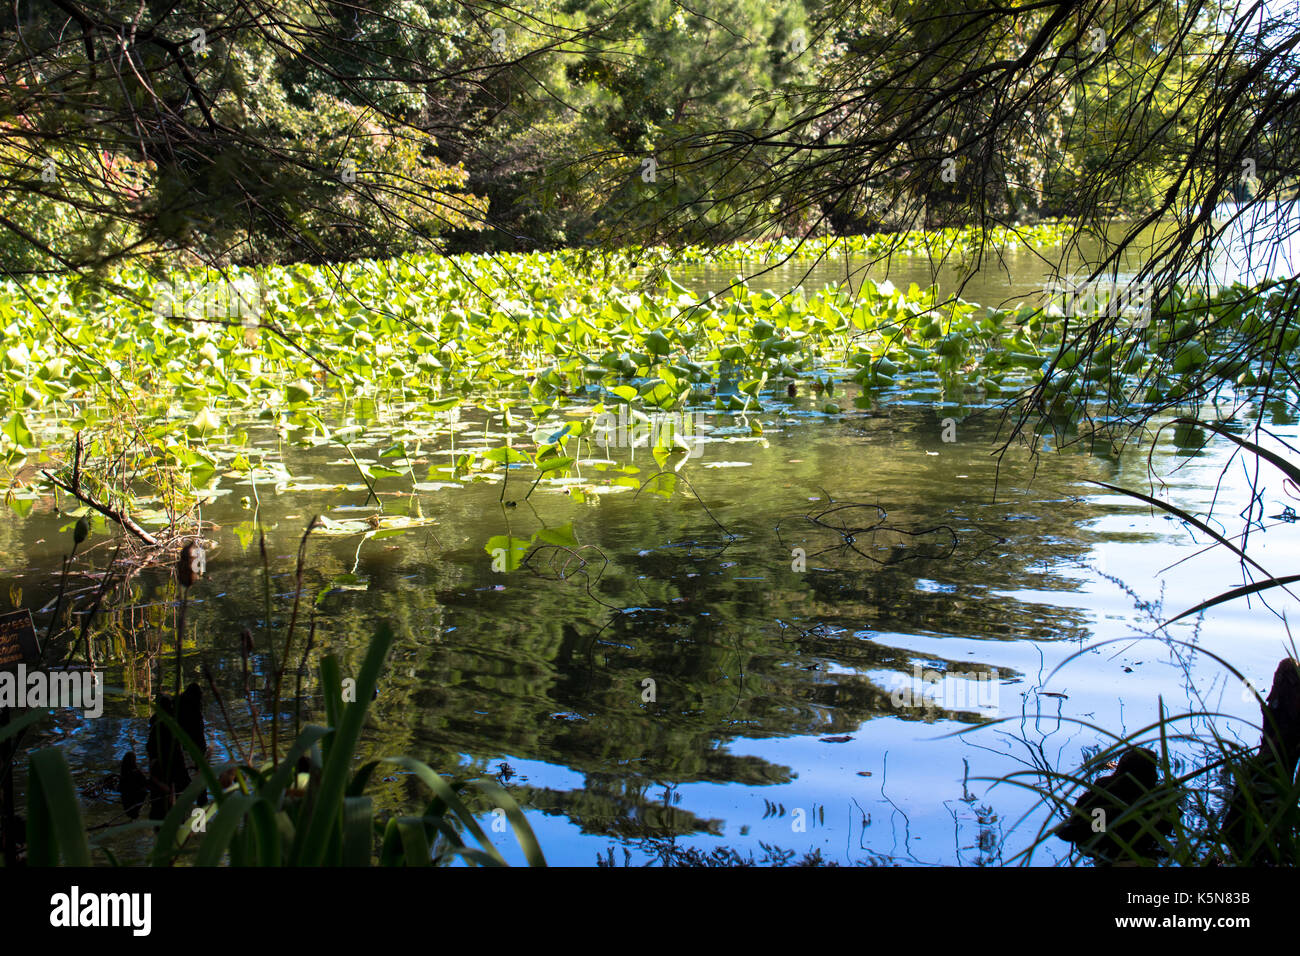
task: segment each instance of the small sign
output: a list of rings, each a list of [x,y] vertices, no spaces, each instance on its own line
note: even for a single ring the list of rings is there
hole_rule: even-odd
[[[0,616],[0,669],[11,668],[21,663],[36,664],[40,662],[41,653],[30,610],[24,609]]]

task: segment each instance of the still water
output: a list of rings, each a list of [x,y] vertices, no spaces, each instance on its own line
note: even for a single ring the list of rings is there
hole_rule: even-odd
[[[1000,407],[943,405],[924,387],[830,418],[815,394],[766,396],[761,438],[730,414],[706,414],[706,440],[680,471],[691,491],[573,496],[565,486],[540,486],[515,508],[502,507],[500,485],[383,482],[385,513],[431,516],[437,523],[395,535],[312,536],[308,553],[303,617],[314,607],[314,661],[333,651],[354,671],[376,621],[389,621],[401,636],[373,706],[363,757],[409,754],[444,772],[478,770],[506,782],[521,802],[551,864],[647,863],[672,846],[771,858],[768,847],[842,864],[987,865],[1021,861],[1049,815],[1030,791],[994,780],[1042,762],[1068,773],[1109,738],[1147,726],[1165,711],[1211,710],[1257,721],[1258,710],[1206,651],[1226,658],[1259,686],[1266,686],[1288,638],[1280,620],[1240,601],[1168,628],[1183,646],[1148,637],[1157,623],[1243,580],[1231,557],[1138,502],[1087,483],[1098,480],[1157,493],[1194,513],[1214,507],[1228,535],[1244,530],[1247,467],[1209,437],[1167,427],[1146,447],[1097,456],[1078,443],[1032,457],[1015,446],[999,456]],[[319,512],[338,520],[370,513],[353,465],[332,450],[295,447],[252,425],[249,440],[278,455],[291,479],[259,493],[276,593],[267,632],[253,510],[239,503],[247,487],[216,498],[202,514],[218,526],[205,580],[192,591],[184,680],[209,667],[227,703],[230,726],[210,700],[206,717],[220,758],[253,726],[242,696],[240,630],[282,635],[292,600],[294,556],[306,521]],[[98,721],[59,711],[32,743],[63,747],[80,785],[92,788],[129,748],[143,756],[150,672],[108,660],[107,683],[117,690]],[[69,524],[42,502],[27,519],[0,516],[0,597],[39,607],[51,599]],[[1293,573],[1300,558],[1295,525],[1272,517],[1292,503],[1276,476],[1264,474],[1251,553],[1274,574]],[[133,582],[135,611],[113,619],[113,641],[142,648],[172,627],[176,605],[165,574],[145,572]],[[978,274],[961,294],[989,305],[1033,298],[1048,267],[1026,251]],[[785,265],[750,283],[779,290],[845,280],[844,263]],[[401,408],[365,407],[349,413],[376,444],[353,451],[373,461],[402,418]],[[494,570],[489,541],[499,535],[531,541],[529,559],[515,571]],[[381,806],[410,808],[426,799],[414,781],[398,775],[378,785]],[[871,275],[927,285],[937,275],[924,260],[899,260]],[[673,270],[695,290],[724,288],[738,268]],[[303,679],[304,720],[323,713],[313,662]],[[83,800],[94,824],[117,816],[113,793]],[[1067,845],[1050,838],[1031,855],[1038,866],[1067,861]],[[619,448],[608,458],[654,470],[647,448]],[[1300,441],[1285,409],[1267,411],[1279,438]],[[458,445],[484,441],[481,421],[458,423]],[[1258,731],[1225,718],[1217,728],[1253,744]],[[87,554],[102,569],[112,548],[100,534]],[[259,643],[252,684],[264,684],[268,665]],[[578,547],[545,548],[544,528]],[[501,848],[513,863],[523,858],[506,838]],[[170,640],[161,675],[170,689]]]

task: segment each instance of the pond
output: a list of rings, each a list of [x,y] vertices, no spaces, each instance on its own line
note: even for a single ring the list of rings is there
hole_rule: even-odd
[[[1079,443],[1033,457],[1016,445],[999,455],[1003,410],[987,398],[960,404],[923,381],[856,408],[856,385],[836,384],[843,414],[825,415],[826,395],[807,387],[767,394],[759,414],[699,413],[696,443],[671,496],[635,487],[657,469],[648,448],[611,446],[579,463],[579,472],[621,468],[640,477],[614,493],[598,493],[582,477],[537,486],[438,482],[381,482],[385,514],[420,518],[400,534],[315,534],[308,540],[303,615],[314,614],[314,654],[335,650],[354,669],[378,620],[390,622],[401,635],[371,711],[362,757],[409,753],[443,772],[474,769],[497,777],[517,794],[551,864],[641,863],[676,849],[731,848],[759,859],[816,853],[823,862],[982,865],[1019,861],[1047,818],[1035,794],[995,779],[1043,764],[1069,773],[1108,739],[1152,724],[1161,712],[1209,710],[1255,720],[1259,711],[1210,654],[1223,657],[1265,687],[1287,639],[1280,621],[1239,601],[1169,628],[1182,647],[1144,637],[1157,623],[1242,580],[1239,565],[1180,524],[1090,480],[1150,491],[1148,469],[1167,481],[1160,494],[1189,511],[1234,515],[1248,503],[1247,472],[1214,437],[1167,427],[1153,445],[1098,455]],[[241,629],[263,630],[263,580],[254,520],[264,523],[274,587],[271,633],[282,633],[294,590],[294,558],[307,520],[320,513],[340,523],[372,511],[355,463],[332,446],[295,447],[269,424],[248,421],[248,445],[273,452],[291,478],[250,496],[247,484],[204,505],[203,519],[216,523],[206,577],[191,593],[185,681],[209,667],[228,707],[228,720],[209,701],[208,730],[221,754],[253,727],[242,698]],[[110,658],[105,679],[113,692],[98,720],[59,710],[32,743],[62,746],[79,785],[91,789],[131,748],[143,756],[151,672]],[[27,607],[49,606],[71,535],[45,500],[25,518],[0,517],[0,595]],[[146,570],[133,583],[132,608],[109,617],[115,641],[148,643],[177,612],[167,574]],[[1039,254],[1021,252],[976,275],[962,296],[993,306],[1037,297],[1047,271]],[[366,426],[366,444],[350,448],[360,462],[374,462],[408,410],[364,401],[348,408],[350,420]],[[1278,575],[1297,564],[1297,532],[1288,520],[1267,520],[1251,534],[1252,553]],[[750,283],[780,291],[845,280],[843,261],[784,265]],[[738,267],[677,267],[672,274],[694,292],[725,288]],[[490,423],[470,412],[450,429],[458,448],[491,444]],[[902,286],[937,278],[923,259],[872,269]],[[400,774],[383,782],[381,806],[412,807],[420,788]],[[1262,485],[1264,518],[1282,514],[1291,499],[1269,475]],[[302,678],[304,719],[321,719],[322,709],[314,666]],[[113,793],[84,799],[92,825],[118,816]],[[1067,844],[1048,839],[1031,857],[1043,866],[1068,860]],[[1279,439],[1300,439],[1285,408],[1267,409]],[[99,534],[86,554],[92,567],[106,566],[113,544]],[[446,457],[449,447],[425,448],[412,469]],[[268,662],[253,654],[254,686],[265,682]],[[171,646],[162,653],[162,684],[170,689]],[[1256,730],[1220,722],[1252,744]],[[523,857],[508,839],[501,846],[512,863]]]

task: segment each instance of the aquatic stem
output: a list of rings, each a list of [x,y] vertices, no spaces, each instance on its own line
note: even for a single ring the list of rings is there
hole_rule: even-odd
[[[52,639],[63,601],[70,558],[64,557],[62,564],[62,571],[59,583],[59,589],[57,594],[53,612],[47,632],[46,640],[47,646]],[[74,542],[73,556],[77,550]]]
[[[221,712],[229,733],[239,751],[244,763],[249,765],[251,762],[234,728],[221,695],[214,681],[209,669],[206,665],[202,667],[202,673]]]
[[[249,654],[254,645],[251,633],[246,629],[241,632],[241,654],[243,689],[249,709],[254,731],[264,759],[268,751],[260,726],[259,714],[254,701],[250,680],[249,666]]]
[[[306,668],[309,655],[314,646],[316,627],[316,617],[315,608],[313,608],[311,614],[308,638],[305,645],[298,670],[296,688],[295,729],[295,736],[301,733],[302,676]]]
[[[264,529],[260,527],[260,518],[259,521],[259,540],[260,554],[263,566],[264,615],[263,626],[269,635],[267,642],[272,674],[276,671],[276,659],[274,641],[270,634],[272,624],[271,617],[272,612],[271,591],[271,575],[268,555],[266,547]]]
[[[112,569],[120,557],[124,541],[119,541],[118,547],[110,561],[101,585],[89,610],[83,618],[81,626],[81,638],[80,643],[84,643],[87,660],[91,668],[95,668],[95,659],[89,633],[91,624],[101,605],[104,596],[112,579]]]
[[[369,493],[367,498],[364,504],[369,504],[372,497],[375,501],[382,513],[383,510],[382,502],[378,497],[373,484],[356,458],[348,443],[340,439],[340,442],[346,450],[367,488]]]
[[[176,634],[175,700],[179,701],[181,690],[182,648],[188,600],[188,588],[182,585],[182,597]]]
[[[257,488],[253,469],[250,464],[249,473],[249,482],[253,492],[253,497],[257,508],[257,512],[260,516],[260,497]]]
[[[319,515],[311,519],[301,539],[297,557],[295,597],[283,650],[275,675],[272,722],[272,754],[273,762],[278,763],[278,739],[281,693],[285,666],[289,658],[300,605],[305,558],[309,535],[319,525]]]

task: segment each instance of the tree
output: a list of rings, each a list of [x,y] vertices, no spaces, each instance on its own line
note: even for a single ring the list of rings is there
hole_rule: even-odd
[[[468,174],[439,156],[438,132],[491,69],[491,34],[481,27],[486,10],[468,2],[425,3],[403,0],[349,3],[182,0],[93,6],[80,0],[20,1],[1,13],[0,87],[5,93],[0,119],[0,245],[10,252],[10,271],[104,265],[127,257],[184,251],[209,261],[281,258],[333,259],[390,253],[425,244],[446,230],[483,224],[485,203],[463,189]]]
[[[664,0],[634,0],[591,32],[592,50],[565,68],[570,81],[587,91],[582,144],[555,166],[551,188],[577,190],[586,197],[581,204],[593,210],[591,236],[596,242],[657,241],[666,211],[672,210],[673,232],[678,239],[724,239],[728,204],[716,202],[711,194],[725,185],[740,191],[745,185],[721,164],[709,166],[710,176],[678,174],[681,159],[689,152],[697,163],[708,162],[691,148],[695,137],[721,129],[760,132],[784,121],[784,105],[774,94],[808,76],[813,58],[807,58],[806,12],[799,1],[778,7],[755,0],[716,0],[690,5]],[[764,220],[776,210],[764,209]]]
[[[1045,207],[1078,214],[1078,234],[1100,238],[1101,255],[1083,258],[1077,241],[1067,250],[1084,268],[1061,281],[1115,281],[1128,257],[1141,261],[1130,283],[1151,288],[1150,333],[1134,336],[1130,318],[1107,313],[1067,318],[1056,360],[1016,409],[1012,439],[1048,413],[1093,418],[1085,387],[1099,378],[1108,388],[1097,423],[1102,432],[1128,434],[1156,413],[1201,399],[1252,365],[1296,381],[1278,362],[1300,293],[1295,276],[1282,276],[1262,299],[1257,290],[1216,290],[1213,255],[1227,233],[1291,197],[1298,172],[1294,114],[1300,102],[1300,15],[1195,1],[1170,5],[1114,0],[1052,0],[1007,6],[975,0],[941,2],[838,0],[821,8],[809,23],[810,48],[823,51],[814,79],[773,92],[790,119],[773,123],[779,112],[750,112],[740,121],[690,131],[658,147],[674,160],[660,164],[661,176],[693,184],[690,195],[666,202],[662,193],[645,196],[624,216],[647,236],[688,242],[697,235],[701,201],[715,218],[712,238],[740,238],[782,223],[806,220],[802,233],[866,223],[900,229],[955,222],[1006,226]],[[1137,357],[1148,364],[1137,388],[1109,372]],[[1213,218],[1223,199],[1246,199],[1221,220]]]

